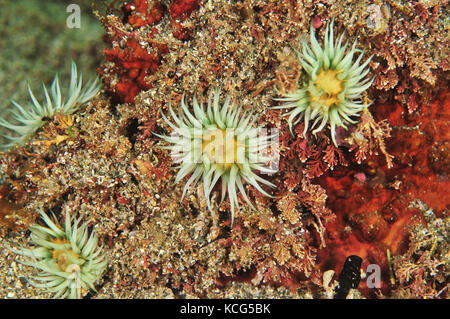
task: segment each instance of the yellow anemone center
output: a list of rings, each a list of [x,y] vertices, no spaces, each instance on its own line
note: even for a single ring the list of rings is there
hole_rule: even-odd
[[[74,263],[72,263],[70,258],[69,257],[69,253],[73,258],[78,259],[80,256],[72,251],[71,249],[54,249],[52,253],[53,258],[55,259],[58,266],[62,271],[65,271],[69,269],[73,269],[70,266]],[[60,245],[70,244],[68,240],[58,238],[51,241],[53,243]]]
[[[322,69],[318,75],[316,80],[314,84],[317,90],[320,94],[318,97],[311,93],[311,100],[312,104],[320,108],[320,114],[326,114],[331,106],[340,102],[338,95],[344,90],[342,85],[343,81],[338,79],[337,74],[341,71],[331,69],[325,70]]]
[[[207,156],[209,160],[213,163],[221,165],[226,169],[230,169],[233,165],[238,163],[238,146],[240,145],[233,129],[221,130],[223,129],[214,129],[203,135],[202,140],[202,150],[203,154]]]

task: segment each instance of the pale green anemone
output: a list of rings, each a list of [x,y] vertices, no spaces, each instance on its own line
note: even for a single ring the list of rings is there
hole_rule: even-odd
[[[43,288],[48,292],[53,293],[55,298],[81,298],[82,294],[90,289],[95,290],[94,283],[99,279],[106,267],[107,260],[98,244],[98,238],[95,232],[89,233],[87,224],[81,222],[82,217],[76,218],[70,216],[68,208],[65,206],[65,225],[64,230],[41,209],[40,214],[46,226],[36,225],[30,225],[31,239],[35,247],[29,248],[9,249],[14,252],[25,257],[23,264],[36,268],[40,272],[29,281],[34,287]]]
[[[210,195],[219,178],[222,182],[222,201],[227,192],[230,200],[232,224],[234,220],[235,205],[239,210],[237,195],[239,191],[247,203],[253,207],[244,189],[244,182],[253,186],[260,192],[266,196],[271,196],[262,189],[259,183],[272,187],[276,186],[257,175],[257,171],[270,174],[277,171],[264,164],[270,161],[270,156],[261,152],[270,146],[273,135],[260,136],[258,128],[252,127],[257,119],[251,112],[245,112],[227,97],[223,105],[219,107],[219,99],[220,93],[216,89],[215,94],[211,91],[205,111],[202,101],[200,105],[194,95],[193,102],[193,115],[188,109],[183,95],[179,115],[175,114],[169,103],[169,108],[174,124],[173,124],[163,115],[163,120],[174,130],[170,137],[155,134],[172,145],[163,147],[172,151],[173,162],[180,164],[175,183],[179,182],[188,175],[191,174],[184,187],[182,198],[184,197],[190,185],[201,180],[208,208],[212,212]]]
[[[367,105],[362,102],[362,95],[371,85],[374,78],[366,78],[370,70],[367,66],[373,56],[361,64],[364,52],[356,48],[357,42],[356,40],[350,50],[346,52],[349,42],[342,46],[343,34],[334,41],[333,28],[333,22],[326,27],[323,49],[319,44],[315,36],[314,29],[311,25],[310,46],[304,41],[302,47],[302,52],[297,51],[298,60],[307,74],[307,80],[300,89],[277,100],[287,102],[282,105],[273,107],[277,109],[292,108],[287,114],[289,126],[292,133],[292,126],[297,124],[304,118],[304,126],[303,137],[309,129],[309,122],[315,120],[311,126],[312,133],[315,134],[323,129],[329,123],[333,143],[337,146],[335,135],[336,127],[342,127],[347,129],[347,123],[357,123],[351,117],[358,116]],[[353,63],[353,58],[356,52],[361,53]]]
[[[0,125],[11,131],[13,135],[2,135],[12,142],[0,146],[1,148],[5,149],[22,144],[41,127],[45,124],[47,119],[51,118],[59,112],[63,115],[69,115],[75,112],[82,105],[94,97],[100,91],[100,85],[97,78],[89,80],[84,89],[82,83],[82,75],[78,79],[76,63],[72,62],[71,71],[71,77],[68,92],[68,98],[64,101],[61,91],[58,75],[56,75],[52,84],[49,92],[44,84],[43,89],[45,97],[45,102],[41,103],[36,99],[28,84],[28,91],[32,102],[23,106],[11,100],[11,103],[15,106],[10,111],[13,115],[12,122],[8,122],[5,118],[0,116]]]

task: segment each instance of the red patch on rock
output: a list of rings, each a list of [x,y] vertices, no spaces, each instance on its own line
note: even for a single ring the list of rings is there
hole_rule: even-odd
[[[176,19],[183,20],[187,18],[193,11],[198,9],[200,0],[176,0],[170,5],[169,9],[170,15],[172,19]]]
[[[323,176],[317,179],[327,193],[327,205],[336,216],[336,220],[326,224],[326,248],[318,251],[319,263],[322,270],[338,269],[349,255],[357,255],[364,259],[363,270],[371,263],[380,265],[382,272],[382,293],[389,293],[389,273],[386,254],[388,248],[392,255],[406,253],[409,241],[409,226],[415,223],[423,223],[424,219],[417,208],[411,206],[417,199],[423,202],[439,216],[450,207],[450,197],[444,195],[450,187],[448,162],[449,152],[450,94],[445,92],[429,106],[420,106],[420,112],[410,114],[398,105],[373,105],[371,110],[376,118],[387,118],[390,123],[395,123],[391,137],[386,139],[387,150],[394,155],[394,168],[387,169],[383,160],[374,156],[361,166],[353,164],[348,167],[340,167],[334,171],[329,171]],[[366,296],[375,292],[368,288],[363,280],[360,285],[360,289]],[[361,173],[367,177],[364,183],[354,177]]]
[[[169,52],[167,43],[155,41],[156,28],[147,33],[144,39],[138,30],[142,27],[148,26],[152,27],[160,22],[164,15],[169,13],[171,18],[170,25],[174,37],[180,40],[190,40],[192,29],[180,22],[184,20],[195,10],[199,8],[199,0],[175,0],[168,9],[160,1],[134,0],[121,7],[125,15],[122,20],[116,17],[103,17],[102,22],[107,32],[105,40],[112,47],[104,51],[108,61],[114,65],[106,64],[97,70],[108,89],[118,103],[127,102],[131,104],[138,93],[152,88],[153,84],[149,82],[147,77],[157,71],[161,62],[163,55]],[[124,26],[127,22],[134,30],[128,31],[130,26]]]

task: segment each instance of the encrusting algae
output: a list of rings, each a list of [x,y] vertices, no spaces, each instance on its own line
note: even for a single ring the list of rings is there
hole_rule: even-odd
[[[448,295],[445,280],[448,239],[445,235],[449,201],[443,194],[448,188],[448,100],[446,66],[441,38],[446,38],[442,23],[446,8],[444,1],[425,3],[416,0],[408,15],[392,4],[381,29],[372,29],[373,9],[371,1],[335,1],[324,6],[317,1],[235,1],[178,0],[168,1],[134,0],[122,5],[115,1],[96,12],[106,32],[105,62],[96,70],[103,84],[102,93],[83,102],[73,113],[51,117],[20,145],[0,154],[2,178],[1,199],[5,209],[0,218],[1,247],[25,247],[26,228],[32,231],[40,224],[36,211],[54,212],[56,220],[39,227],[49,227],[48,235],[59,235],[42,241],[52,268],[64,276],[51,282],[59,296],[84,297],[89,289],[92,298],[332,298],[339,272],[348,256],[359,255],[363,273],[369,264],[379,264],[384,275],[379,288],[370,288],[363,276],[352,296],[366,298],[406,296],[444,298]],[[236,129],[239,121],[239,114],[255,114],[254,123],[245,127],[279,130],[279,156],[270,174],[236,161],[239,147],[248,152],[251,146],[240,142],[235,130],[228,140],[226,128]],[[0,272],[7,274],[0,283],[0,296],[47,296],[48,284],[39,291],[20,281],[20,276],[31,278],[35,269],[18,263],[22,258],[0,249]],[[172,152],[176,141],[169,134],[181,126],[206,128],[206,122],[212,129],[198,139],[198,149],[206,163],[176,167]],[[305,108],[294,115],[291,127],[274,99],[301,91],[307,97],[301,107],[314,105],[306,119]],[[77,221],[83,235],[95,231],[99,244],[84,240],[73,247],[67,227]],[[342,63],[339,68],[324,67],[325,59],[316,68],[315,59],[331,48]],[[78,244],[83,244],[105,259],[91,264],[83,278],[83,266],[90,261]],[[200,108],[202,97],[220,87],[225,101],[214,95],[211,107]],[[65,278],[86,279],[82,290],[71,290]],[[61,214],[60,206],[65,205],[73,212],[86,212],[82,218]],[[298,48],[298,43],[312,35],[317,44]],[[344,48],[342,36],[358,46]],[[186,103],[185,97],[199,97],[196,103]],[[241,172],[249,173],[245,184]],[[231,108],[233,99],[241,108]],[[182,144],[182,153],[192,149]],[[224,192],[230,200],[219,200]],[[56,221],[66,222],[63,230]],[[54,97],[59,96],[56,84]]]

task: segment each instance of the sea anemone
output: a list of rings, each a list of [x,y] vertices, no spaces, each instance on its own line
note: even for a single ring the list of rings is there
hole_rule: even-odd
[[[43,88],[46,101],[41,104],[35,97],[28,84],[28,91],[32,102],[24,107],[16,102],[11,100],[14,107],[10,112],[13,114],[13,122],[9,122],[4,118],[0,116],[0,125],[12,131],[14,135],[2,135],[12,142],[0,146],[1,148],[5,149],[22,144],[41,127],[45,124],[48,118],[51,118],[59,112],[63,115],[68,115],[73,113],[82,105],[94,97],[100,91],[100,85],[97,78],[89,80],[87,84],[83,89],[82,82],[82,75],[78,80],[76,64],[72,61],[71,72],[71,77],[68,92],[68,97],[67,101],[63,100],[59,82],[58,75],[56,75],[50,89],[50,95],[44,83]]]
[[[315,120],[311,126],[313,135],[320,131],[329,123],[333,143],[337,146],[335,135],[336,126],[347,129],[346,123],[357,123],[350,118],[358,115],[369,104],[364,104],[361,98],[364,91],[370,87],[374,78],[365,78],[370,70],[366,68],[372,56],[360,65],[364,52],[356,48],[357,40],[346,54],[348,42],[342,46],[343,34],[334,41],[333,28],[333,22],[326,27],[323,49],[319,44],[315,36],[314,29],[311,25],[310,46],[304,41],[302,47],[302,52],[296,51],[299,62],[307,74],[307,80],[299,90],[276,100],[287,102],[282,105],[274,107],[278,109],[289,108],[294,109],[287,113],[289,126],[292,133],[292,126],[297,124],[302,118],[295,118],[301,114],[304,119],[304,126],[303,137],[307,133],[310,121]],[[355,62],[351,61],[356,52],[361,52]]]
[[[30,225],[31,239],[36,247],[30,248],[9,249],[14,252],[25,257],[24,263],[41,271],[29,281],[31,285],[40,288],[45,288],[48,292],[55,293],[54,298],[81,298],[83,292],[90,289],[95,291],[94,284],[106,268],[107,260],[98,244],[98,238],[95,232],[89,233],[87,224],[81,222],[82,216],[77,219],[70,216],[68,208],[65,206],[65,228],[63,229],[53,220],[40,209],[40,214],[47,227],[39,225]]]
[[[173,162],[180,164],[174,183],[180,182],[187,174],[191,174],[184,187],[182,198],[184,197],[190,185],[202,179],[203,185],[203,190],[209,210],[212,212],[210,194],[220,177],[222,182],[222,202],[227,192],[230,200],[232,223],[233,225],[235,205],[239,210],[237,195],[238,190],[247,203],[253,207],[244,189],[244,182],[253,186],[260,192],[266,196],[271,196],[262,189],[259,183],[272,187],[276,186],[261,177],[255,171],[271,174],[277,171],[265,165],[271,158],[262,152],[272,144],[272,135],[262,135],[258,129],[252,126],[258,118],[250,112],[245,112],[227,97],[223,105],[219,107],[219,89],[209,94],[206,110],[204,110],[203,102],[198,103],[197,98],[193,97],[193,115],[188,109],[183,94],[179,115],[177,116],[169,103],[169,109],[175,124],[171,123],[166,116],[162,115],[164,120],[173,130],[171,136],[157,135],[172,145],[163,147],[172,151]]]

